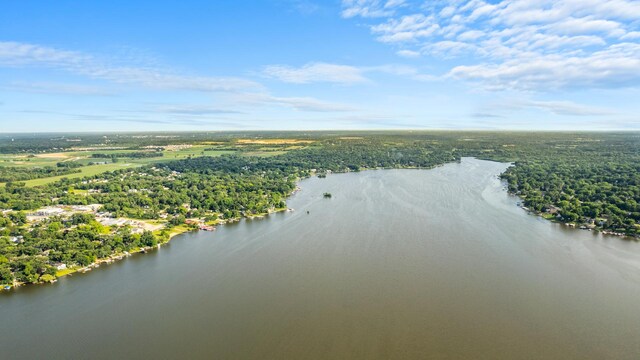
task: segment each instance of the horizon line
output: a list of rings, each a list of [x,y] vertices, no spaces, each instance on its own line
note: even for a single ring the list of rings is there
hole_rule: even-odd
[[[432,128],[434,129],[414,128],[401,128],[397,129],[298,129],[294,130],[290,129],[271,129],[267,130],[263,129],[223,130],[151,130],[147,131],[143,130],[125,130],[121,131],[117,130],[79,131],[28,131],[0,132],[0,136],[34,134],[132,134],[175,133],[252,133],[285,132],[297,133],[308,132],[314,132],[318,133],[325,132],[546,132],[583,133],[624,132],[631,133],[636,132],[640,133],[640,129],[585,129],[581,130],[569,129],[482,129],[467,128],[461,129]]]

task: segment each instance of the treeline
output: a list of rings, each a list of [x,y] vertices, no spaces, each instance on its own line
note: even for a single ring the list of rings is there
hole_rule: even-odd
[[[74,169],[79,168],[85,166],[84,164],[76,161],[60,161],[62,162],[57,162],[56,165],[59,168]]]
[[[238,173],[261,171],[276,171],[287,174],[306,175],[313,169],[319,172],[329,170],[334,172],[355,171],[374,168],[386,168],[405,167],[428,168],[460,159],[451,149],[441,149],[426,143],[417,142],[403,143],[391,143],[387,140],[374,138],[354,141],[338,139],[280,155],[266,158],[234,156],[202,157],[171,162],[163,165],[173,170],[184,172],[195,172],[207,174],[219,171]]]
[[[80,170],[72,168],[58,168],[50,166],[26,168],[27,167],[10,167],[0,166],[0,182],[9,182],[24,181],[34,179],[70,174],[79,172]]]
[[[53,133],[29,134],[0,134],[0,153],[5,154],[58,152],[71,150],[75,148],[98,147],[116,147],[131,150],[142,149],[149,146],[163,146],[202,142],[230,143],[234,138],[264,136],[268,133],[232,132],[200,132],[186,133],[106,133],[102,134],[96,133],[83,133],[62,135]],[[276,137],[285,135],[281,132],[271,135]]]
[[[116,158],[132,158],[136,159],[145,158],[150,158],[161,157],[165,154],[159,151],[141,151],[139,152],[124,152],[105,154],[107,153],[94,153],[90,156],[93,158],[101,158],[105,159]]]

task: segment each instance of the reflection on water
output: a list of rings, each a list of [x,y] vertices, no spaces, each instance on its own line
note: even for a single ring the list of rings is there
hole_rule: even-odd
[[[465,158],[461,164],[451,164],[431,170],[394,170],[332,175],[325,179],[309,179],[301,182],[302,190],[288,202],[297,211],[221,227],[215,232],[184,234],[153,254],[136,256],[86,274],[63,279],[51,286],[22,288],[12,294],[0,296],[2,358],[201,358],[236,359],[333,358],[337,359],[440,358],[478,359],[482,358],[637,359],[640,352],[640,312],[636,311],[640,292],[640,244],[563,227],[529,215],[514,205],[518,200],[507,195],[496,176],[508,165]],[[333,193],[329,200],[322,197],[323,192]]]

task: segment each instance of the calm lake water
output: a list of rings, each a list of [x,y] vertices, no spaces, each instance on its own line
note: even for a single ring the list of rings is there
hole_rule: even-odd
[[[465,158],[460,164],[450,164],[431,170],[391,170],[332,175],[325,179],[312,178],[301,182],[302,191],[290,198],[289,204],[295,211],[221,227],[216,231],[181,235],[162,249],[60,280],[56,285],[23,288],[0,296],[0,359],[70,358],[351,359],[429,358],[460,359],[640,359],[640,244],[564,227],[530,215],[516,206],[517,199],[507,194],[497,177],[508,165]],[[324,191],[334,194],[331,199],[323,199]]]

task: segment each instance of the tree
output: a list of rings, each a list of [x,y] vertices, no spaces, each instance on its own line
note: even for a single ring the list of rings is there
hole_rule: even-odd
[[[40,278],[39,280],[42,282],[53,282],[56,278],[56,276],[55,275],[47,274],[43,274]]]
[[[155,237],[151,231],[145,230],[140,237],[140,242],[145,246],[152,247],[157,245],[158,243],[157,239]]]
[[[14,277],[8,265],[9,264],[0,264],[0,284],[12,284],[14,280]]]
[[[10,212],[8,216],[9,216],[9,218],[14,224],[19,226],[24,225],[27,221],[26,215],[23,211],[19,211],[17,212]]]

